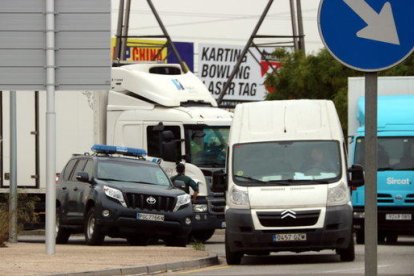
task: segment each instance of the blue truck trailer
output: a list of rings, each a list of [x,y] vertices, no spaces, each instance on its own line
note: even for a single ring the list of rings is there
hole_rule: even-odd
[[[395,243],[400,235],[414,235],[414,109],[414,89],[411,94],[389,95],[393,93],[383,93],[388,95],[378,97],[378,122],[377,133],[378,137],[377,184],[378,230],[378,242]],[[364,159],[365,133],[365,97],[358,97],[355,115],[349,114],[349,118],[356,116],[359,126],[351,137],[351,143],[349,149],[349,160],[351,164],[359,164],[363,165],[374,161]],[[363,185],[352,192],[352,202],[354,209],[354,227],[358,244],[364,243],[364,216],[365,190]],[[348,105],[355,104],[351,100]],[[355,99],[355,94],[350,97]]]

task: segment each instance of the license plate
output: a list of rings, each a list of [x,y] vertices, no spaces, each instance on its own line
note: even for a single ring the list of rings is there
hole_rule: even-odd
[[[154,214],[141,213],[137,213],[137,218],[138,220],[155,221],[164,221],[164,215]]]
[[[307,240],[307,236],[306,233],[294,233],[290,234],[274,234],[273,237],[273,242],[277,242],[294,241],[305,241]]]
[[[386,214],[386,220],[412,220],[412,215],[410,214]]]

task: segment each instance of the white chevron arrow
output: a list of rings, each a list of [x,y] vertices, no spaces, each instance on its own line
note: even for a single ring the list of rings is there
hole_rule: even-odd
[[[366,27],[357,32],[357,37],[398,45],[400,45],[400,42],[390,2],[386,2],[382,8],[379,14],[364,0],[344,0],[345,3],[360,17],[367,23]]]

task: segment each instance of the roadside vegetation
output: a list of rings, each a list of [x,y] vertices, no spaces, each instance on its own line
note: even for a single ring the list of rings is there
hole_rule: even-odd
[[[321,50],[315,55],[305,55],[301,52],[295,53],[289,53],[281,48],[272,54],[282,63],[282,67],[277,73],[269,74],[266,80],[266,86],[274,88],[275,92],[267,95],[267,100],[300,99],[328,99],[334,102],[339,115],[344,133],[347,133],[347,77],[365,76],[362,72],[357,71],[348,68],[333,58],[329,52],[325,49]],[[414,76],[414,54],[411,54],[404,62],[386,71],[380,72],[379,76]]]
[[[19,194],[18,199],[18,209],[17,213],[18,225],[18,231],[22,231],[25,224],[32,224],[37,222],[37,217],[35,213],[35,203],[40,200],[35,197],[31,196],[27,194]],[[0,194],[0,247],[4,247],[5,243],[8,239],[9,235],[9,207],[8,194]]]

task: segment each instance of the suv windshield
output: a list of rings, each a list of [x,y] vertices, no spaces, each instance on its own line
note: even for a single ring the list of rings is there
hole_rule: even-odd
[[[391,170],[414,170],[414,137],[378,137],[377,156],[377,163],[379,171]],[[358,137],[356,140],[356,145],[354,163],[364,166],[365,164],[364,152],[365,148],[364,138]]]
[[[165,173],[159,166],[149,165],[142,163],[128,161],[116,160],[102,160],[98,162],[97,169],[97,178],[103,180],[123,182],[134,182],[140,184],[149,184],[165,186],[171,185],[169,179]]]
[[[259,185],[268,184],[292,185],[311,183],[326,183],[337,180],[341,175],[341,163],[339,143],[336,141],[294,141],[282,142],[251,143],[234,145],[233,162],[233,178],[236,183],[243,185]]]
[[[192,163],[197,166],[212,167],[225,167],[226,153],[229,131],[229,126],[212,127],[208,126],[186,126],[185,128],[187,140],[190,142],[186,145],[189,155],[187,161]]]

